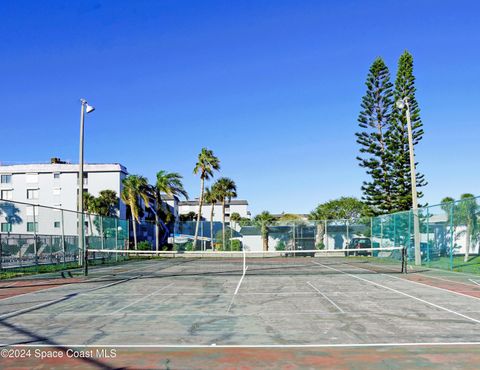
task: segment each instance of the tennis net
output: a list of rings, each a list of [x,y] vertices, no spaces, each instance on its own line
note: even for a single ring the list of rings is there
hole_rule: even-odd
[[[406,271],[404,247],[387,247],[381,248],[347,249],[325,250],[308,250],[258,251],[225,252],[221,251],[184,252],[172,251],[155,251],[111,250],[89,249],[89,265],[96,265],[118,263],[124,265],[125,270],[142,262],[152,267],[151,272],[169,275],[223,274],[272,275],[310,275],[344,273],[353,273],[357,274],[370,273],[398,273]]]

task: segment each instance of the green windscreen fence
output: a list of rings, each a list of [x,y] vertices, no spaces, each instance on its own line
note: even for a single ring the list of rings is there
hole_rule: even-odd
[[[85,245],[90,249],[100,249],[111,250],[128,248],[129,234],[129,221],[111,217],[106,217],[90,214],[84,214],[82,218],[80,213],[74,211],[51,207],[5,200],[0,200],[0,269],[7,272],[22,271],[53,271],[67,267],[77,267],[81,262],[82,253],[79,249],[78,236],[79,232],[78,227],[82,219],[85,225]]]
[[[301,220],[266,222],[245,221],[220,223],[203,221],[198,224],[196,243],[194,237],[197,225],[195,221],[181,222],[176,225],[172,250],[177,251],[261,251],[306,250],[339,250],[351,248],[405,248],[408,264],[412,265],[416,264],[415,255],[417,249],[420,256],[421,265],[429,267],[476,273],[480,273],[479,247],[480,243],[480,211],[479,198],[469,198],[450,203],[419,208],[416,212],[410,211],[401,212],[369,218],[368,217],[349,220]],[[415,233],[417,229],[418,246],[415,245]]]
[[[454,202],[420,208],[417,212],[409,211],[375,217],[371,219],[372,229],[372,245],[381,247],[400,246],[406,248],[409,262],[413,264],[415,257],[415,222],[417,222],[419,249],[422,265],[429,267],[480,274],[480,260],[479,256],[480,238],[480,214],[479,197],[463,199]]]
[[[345,220],[312,220],[298,219],[286,221],[262,221],[248,220],[219,222],[197,221],[177,222],[169,227],[168,243],[160,245],[160,249],[179,252],[202,251],[246,252],[273,251],[338,251],[354,248],[405,248],[409,265],[415,264],[416,249],[423,266],[474,273],[480,273],[479,249],[480,245],[480,211],[479,198],[467,198],[455,202],[419,208],[416,212],[408,211],[374,217]],[[76,212],[30,204],[1,200],[0,205],[0,226],[1,270],[54,265],[78,265],[80,258],[78,243],[78,224],[81,216]],[[86,214],[82,217],[85,224],[85,245],[92,250],[126,250],[129,245],[129,221],[120,219]],[[148,234],[155,240],[155,224],[135,225],[140,240]],[[95,262],[97,254],[92,254],[88,257]],[[154,248],[156,243],[150,243],[149,248]]]

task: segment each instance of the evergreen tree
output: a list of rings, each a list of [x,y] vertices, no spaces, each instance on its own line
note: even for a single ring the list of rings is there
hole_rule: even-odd
[[[362,110],[358,118],[359,126],[363,131],[356,133],[357,141],[361,146],[360,151],[361,155],[357,158],[361,167],[366,169],[369,180],[364,182],[362,187],[363,195],[362,199],[369,205],[374,214],[389,213],[394,210],[394,206],[392,190],[391,169],[392,156],[389,150],[388,144],[390,133],[390,125],[393,102],[392,98],[393,94],[389,71],[382,58],[377,58],[371,66],[366,81],[367,91],[362,100]]]
[[[391,161],[392,169],[392,189],[394,194],[393,201],[394,211],[408,210],[412,207],[411,184],[407,121],[406,116],[406,105],[402,110],[394,106],[391,119],[391,134],[388,138],[388,142],[389,150],[392,155]],[[411,119],[413,144],[414,146],[418,144],[422,138],[424,132],[422,128],[423,125],[420,116],[420,110],[415,95],[415,78],[413,74],[413,58],[411,54],[406,51],[399,57],[398,68],[395,84],[394,99],[395,102],[399,100],[407,98],[409,106]],[[417,198],[421,198],[424,194],[419,189],[426,185],[424,175],[416,171]],[[419,163],[415,163],[415,168],[418,164]]]

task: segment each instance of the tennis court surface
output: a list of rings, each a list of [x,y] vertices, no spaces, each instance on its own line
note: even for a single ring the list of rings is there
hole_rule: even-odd
[[[116,368],[126,367],[139,368],[288,368],[293,362],[303,368],[316,368],[323,366],[330,368],[383,368],[392,366],[454,368],[477,368],[480,357],[480,278],[474,275],[435,270],[410,270],[408,274],[401,273],[401,266],[390,258],[335,255],[290,255],[282,253],[265,258],[251,255],[246,258],[241,253],[222,258],[180,256],[159,258],[131,258],[118,264],[91,267],[89,277],[60,278],[54,275],[0,282],[0,341],[5,348],[41,348],[62,350],[116,349],[116,357],[46,359],[42,362],[32,357],[20,359],[1,359],[5,367],[17,365],[26,367],[42,365],[47,368],[64,366],[68,360],[71,367]],[[392,257],[388,250],[384,256]]]

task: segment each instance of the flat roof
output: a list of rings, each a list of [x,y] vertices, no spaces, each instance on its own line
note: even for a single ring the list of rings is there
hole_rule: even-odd
[[[195,200],[193,200],[179,201],[179,205],[191,206],[195,206],[199,205],[199,200],[197,199]],[[226,201],[225,205],[248,205],[248,201],[246,200],[231,200],[230,202]],[[203,203],[203,205],[210,205],[210,203]],[[221,205],[221,203],[216,203],[216,205]]]
[[[47,164],[26,164],[4,165],[0,165],[0,173],[16,174],[27,173],[41,173],[64,172],[79,172],[79,164],[49,163]],[[118,163],[106,163],[98,164],[88,163],[84,165],[84,172],[122,172],[127,174],[127,168]]]

